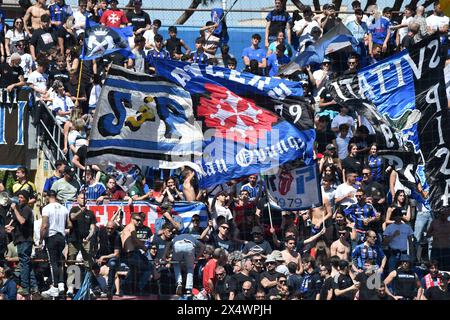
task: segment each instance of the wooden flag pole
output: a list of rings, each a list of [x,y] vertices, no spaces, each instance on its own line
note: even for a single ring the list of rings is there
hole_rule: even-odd
[[[75,104],[76,102],[76,107],[79,107],[79,102],[78,102],[80,90],[81,82],[82,73],[83,65],[84,60],[82,59],[81,59],[79,75],[78,80],[77,90],[76,99]]]

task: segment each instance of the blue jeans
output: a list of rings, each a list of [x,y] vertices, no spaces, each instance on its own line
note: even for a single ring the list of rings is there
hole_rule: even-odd
[[[108,276],[107,287],[108,290],[112,290],[114,283],[115,276],[118,268],[120,267],[120,260],[114,257],[110,259],[109,260],[107,264],[107,265],[109,268]]]
[[[414,230],[414,235],[416,242],[416,252],[419,247],[420,243],[423,239],[423,233],[427,231],[430,225],[433,218],[432,217],[432,212],[430,211],[418,211],[417,213]],[[431,237],[429,237],[427,241],[428,241],[428,260],[431,257],[432,241]]]
[[[193,277],[194,267],[195,253],[195,249],[194,245],[190,242],[181,240],[174,243],[173,259],[175,260],[174,267],[175,277],[177,284],[182,284],[181,264],[183,261],[187,269],[186,284],[186,290],[192,290],[193,286]]]
[[[137,274],[141,273],[138,282],[138,289],[142,292],[149,281],[150,276],[152,273],[152,263],[138,250],[129,253],[125,256],[124,261],[130,269],[129,274],[133,271],[137,273]]]
[[[31,257],[33,242],[22,242],[17,244],[17,251],[19,260],[20,276],[20,286],[24,289],[29,291],[30,288],[37,291],[37,283],[34,272],[32,268],[31,261]]]

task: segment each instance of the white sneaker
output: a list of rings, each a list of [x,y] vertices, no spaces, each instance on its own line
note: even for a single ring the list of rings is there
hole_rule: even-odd
[[[64,294],[65,292],[65,287],[64,283],[58,283],[58,288],[59,294]]]
[[[47,298],[50,297],[58,297],[59,295],[59,291],[57,287],[51,286],[49,290],[42,292],[42,296]]]

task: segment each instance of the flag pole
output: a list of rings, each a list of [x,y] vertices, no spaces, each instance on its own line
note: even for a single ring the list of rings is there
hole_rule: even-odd
[[[79,75],[78,80],[77,90],[76,99],[75,104],[76,102],[76,107],[79,107],[79,102],[78,102],[80,91],[81,81],[83,65],[84,60],[82,59],[81,59]],[[84,47],[84,44],[83,45]]]
[[[266,197],[268,206],[269,218],[270,223],[270,227],[273,228],[272,214],[271,211],[270,201],[268,195],[267,179],[265,175],[263,175],[265,189],[266,193]],[[261,190],[263,184],[261,182]],[[262,192],[262,190],[259,191]]]

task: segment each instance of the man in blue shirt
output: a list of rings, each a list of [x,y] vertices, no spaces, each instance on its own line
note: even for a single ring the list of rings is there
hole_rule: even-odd
[[[156,70],[153,63],[153,58],[168,59],[170,60],[170,54],[167,50],[163,48],[163,38],[160,34],[156,34],[154,38],[155,45],[154,49],[151,49],[147,54],[146,59],[149,66],[150,73],[153,74],[157,71]]]
[[[289,63],[290,62],[290,58],[286,55],[285,56],[284,52],[286,48],[284,44],[279,44],[276,48],[276,49],[275,53],[271,54],[268,58],[267,64],[269,69],[269,75],[270,77],[274,76],[278,73],[279,67],[280,67]]]
[[[244,49],[242,55],[243,60],[246,67],[250,67],[250,61],[253,60],[257,60],[258,62],[258,66],[261,70],[262,69],[266,68],[267,63],[266,56],[266,51],[258,46],[261,40],[261,36],[258,34],[253,34],[252,39],[252,44],[251,46]]]
[[[370,229],[366,234],[366,241],[363,243],[355,247],[352,253],[352,257],[353,267],[354,271],[358,273],[363,271],[365,262],[370,259],[375,261],[378,267],[378,272],[382,273],[387,261],[387,258],[380,247],[376,243],[377,236],[375,232]]]
[[[289,44],[291,44],[291,31],[292,19],[290,15],[286,11],[283,7],[283,0],[274,0],[275,7],[276,8],[267,14],[266,19],[265,42],[265,47],[268,48],[270,43],[276,40],[277,35],[279,31],[286,31],[287,39]]]
[[[55,3],[49,6],[49,10],[51,19],[51,25],[54,29],[58,29],[63,26],[63,22],[61,21],[65,21],[68,17],[73,15],[73,12],[70,6],[65,4],[65,0],[56,0]]]
[[[365,193],[363,189],[358,189],[355,196],[358,203],[353,204],[346,209],[344,211],[347,219],[354,223],[354,227],[357,233],[357,238],[355,242],[355,245],[361,242],[369,228],[369,224],[374,221],[379,220],[379,215],[377,215],[375,210],[371,204],[366,203]]]
[[[356,19],[351,21],[346,24],[346,26],[358,42],[358,54],[365,56],[367,51],[366,52],[364,37],[365,39],[366,34],[368,34],[368,28],[367,24],[363,21],[362,22],[363,16],[363,12],[360,8],[355,10],[355,15]]]
[[[383,9],[383,16],[378,19],[372,24],[369,27],[369,53],[373,58],[374,52],[374,48],[378,47],[382,47],[382,53],[385,54],[388,52],[388,47],[391,35],[390,29],[391,25],[391,21],[390,20],[392,9],[388,7]]]

